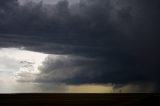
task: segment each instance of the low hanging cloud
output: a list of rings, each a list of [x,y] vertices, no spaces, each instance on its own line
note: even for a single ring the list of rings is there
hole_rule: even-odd
[[[39,71],[41,71],[37,74],[27,73],[23,73],[23,72],[16,75],[19,77],[17,81],[22,82],[30,82],[51,84],[62,85],[64,84],[66,89],[68,88],[68,90],[65,90],[65,92],[69,92],[69,88],[74,89],[79,89],[84,87],[84,89],[82,89],[83,92],[87,85],[88,83],[88,89],[89,85],[100,87],[96,85],[98,84],[104,86],[103,89],[104,87],[107,91],[107,87],[112,88],[112,92],[152,92],[156,91],[157,93],[157,87],[158,85],[157,78],[153,78],[145,72],[138,67],[136,71],[134,64],[115,62],[110,60],[102,59],[97,59],[82,57],[62,55],[54,57],[56,56],[49,55],[45,60],[41,66],[39,66]],[[106,85],[109,84],[111,85]],[[101,91],[96,91],[99,92]]]
[[[105,84],[110,83],[123,85],[124,84],[135,83],[139,83],[156,82],[157,78],[155,78],[150,74],[152,74],[149,69],[149,71],[144,69],[146,66],[139,66],[142,64],[138,64],[135,60],[130,58],[131,59],[124,60],[124,58],[118,61],[117,59],[113,60],[100,58],[88,58],[72,56],[60,56],[59,58],[55,59],[54,57],[50,56],[43,62],[43,65],[39,67],[40,73],[36,79],[36,81],[41,82],[57,82],[69,84]],[[154,72],[153,75],[155,74]]]
[[[159,90],[159,86],[160,80],[158,76],[160,67],[159,66],[160,54],[159,45],[159,21],[160,15],[158,14],[159,10],[159,1],[155,0],[130,0],[132,1],[124,0],[82,0],[78,3],[74,4],[70,4],[66,1],[61,1],[54,5],[44,5],[41,3],[28,3],[20,6],[15,0],[6,0],[9,2],[0,2],[7,4],[0,8],[0,47],[24,47],[25,49],[47,53],[62,55],[59,59],[55,60],[52,56],[48,57],[40,68],[40,74],[35,76],[34,81],[41,82],[53,82],[55,81],[70,84],[100,83],[114,83],[118,84],[139,83],[153,83],[157,86],[157,90]]]
[[[102,76],[103,73],[104,75],[103,66],[103,62],[101,62],[101,60],[96,59],[96,60],[88,58],[72,56],[60,56],[60,57],[56,59],[51,56],[50,56],[45,60],[47,61],[44,61],[43,65],[39,67],[40,73],[40,74],[36,80],[36,81],[41,82],[45,81],[48,82],[54,82],[70,84],[76,84],[91,83],[95,83],[97,82],[102,83],[104,79],[104,83],[105,83],[105,79],[102,78],[100,82],[98,78]]]

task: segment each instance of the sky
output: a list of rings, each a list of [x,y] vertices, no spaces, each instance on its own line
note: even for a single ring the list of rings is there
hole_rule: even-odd
[[[0,1],[0,93],[141,93],[160,92],[160,80],[159,76],[160,64],[159,47],[160,21],[159,6],[160,2],[156,0],[109,0],[42,0],[43,2],[39,0],[7,0],[3,1]]]
[[[62,0],[20,0],[19,1],[21,4],[25,3],[29,1],[37,2],[41,2],[41,1],[46,4],[55,4],[60,1]],[[75,3],[79,2],[79,0],[67,0],[71,3]]]

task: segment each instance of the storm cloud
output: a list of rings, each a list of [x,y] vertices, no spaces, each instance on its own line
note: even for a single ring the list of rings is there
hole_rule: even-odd
[[[29,2],[20,6],[16,0],[7,0],[4,2],[0,0],[0,5],[5,3],[0,9],[0,47],[23,47],[29,50],[43,52],[45,53],[62,55],[62,57],[56,60],[52,59],[52,55],[46,59],[40,69],[40,75],[36,76],[35,82],[52,82],[56,81],[69,84],[101,83],[105,84],[106,83],[125,84],[132,83],[153,83],[157,86],[157,90],[159,90],[159,86],[160,80],[158,76],[160,68],[159,63],[160,58],[159,55],[160,52],[159,47],[159,27],[160,23],[159,18],[160,18],[159,11],[159,1],[155,0],[129,0],[82,0],[78,3],[74,4],[70,4],[67,1],[63,0],[53,5],[44,5],[42,2],[38,3]],[[63,55],[69,56],[64,58]]]

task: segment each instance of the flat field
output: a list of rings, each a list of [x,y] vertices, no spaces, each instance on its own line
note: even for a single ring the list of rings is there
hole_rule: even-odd
[[[150,105],[152,106],[156,105],[157,106],[157,104],[160,100],[160,94],[0,94],[0,106],[73,106],[89,106],[93,105],[98,106],[140,106]]]

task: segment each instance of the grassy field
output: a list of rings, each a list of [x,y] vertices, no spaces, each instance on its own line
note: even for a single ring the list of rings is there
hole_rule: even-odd
[[[100,106],[137,106],[152,105],[159,101],[160,99],[159,100],[160,95],[158,94],[1,94],[0,97],[0,106],[39,106],[73,106],[85,106],[93,105]]]

